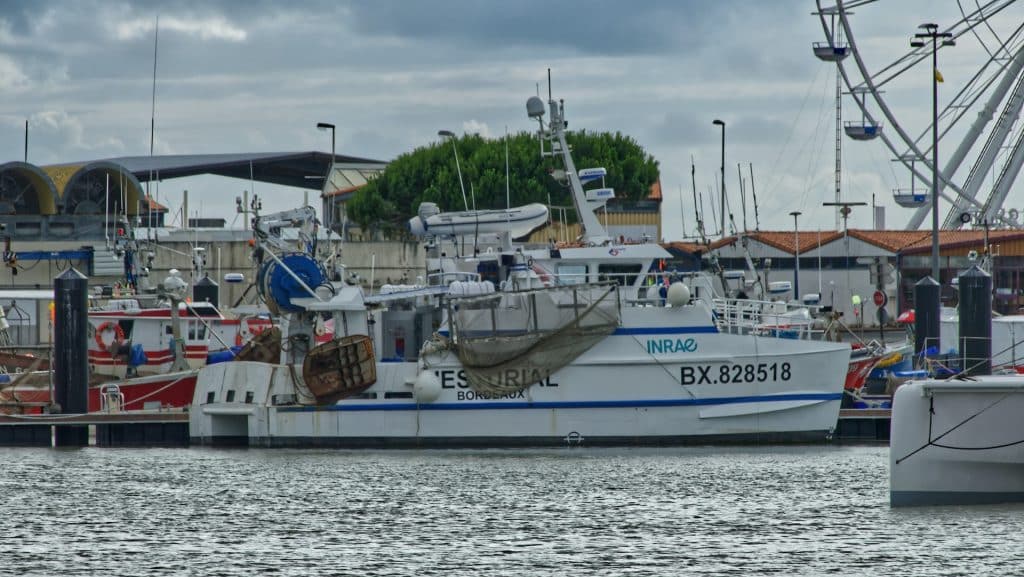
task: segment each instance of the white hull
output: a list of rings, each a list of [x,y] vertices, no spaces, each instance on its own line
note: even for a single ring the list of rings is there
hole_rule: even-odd
[[[521,392],[494,398],[474,392],[460,376],[458,361],[449,353],[430,366],[443,385],[437,400],[417,404],[412,394],[418,363],[377,363],[378,382],[359,398],[346,399],[327,407],[275,406],[295,390],[287,367],[236,362],[207,367],[201,371],[191,418],[191,435],[197,444],[240,441],[256,446],[537,445],[574,443],[595,444],[626,443],[645,444],[726,441],[794,442],[824,440],[837,422],[844,372],[836,369],[849,363],[849,349],[839,344],[823,352],[821,343],[786,341],[786,355],[772,352],[781,345],[777,339],[716,333],[673,334],[671,328],[620,330],[550,377]],[[692,340],[697,350],[647,354],[648,340]],[[228,390],[235,389],[234,398],[241,399],[251,387],[257,402],[251,404],[215,402],[226,398]]]
[[[926,381],[905,384],[897,390],[893,403],[890,458],[890,501],[892,506],[903,506],[1024,502],[1024,429],[1021,425],[1021,416],[1024,412],[1024,376],[984,376],[972,381]]]

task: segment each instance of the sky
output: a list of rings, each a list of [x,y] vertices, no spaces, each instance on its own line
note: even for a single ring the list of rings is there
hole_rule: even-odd
[[[820,203],[835,200],[835,66],[813,58],[811,43],[826,39],[812,1],[563,0],[559,2],[456,0],[190,1],[0,0],[0,163],[24,158],[24,121],[30,122],[28,160],[36,165],[149,154],[155,18],[160,17],[155,106],[155,154],[331,150],[330,133],[316,130],[317,122],[335,123],[337,153],[385,160],[438,141],[438,129],[495,137],[536,127],[525,115],[525,99],[546,87],[547,69],[552,69],[554,98],[564,99],[570,128],[627,133],[660,162],[665,241],[694,234],[694,187],[703,198],[705,220],[711,221],[709,198],[717,195],[723,132],[711,120],[725,120],[726,187],[737,227],[743,228],[737,163],[742,166],[747,200],[747,229],[756,227],[751,188],[757,197],[757,222],[762,230],[793,230],[791,211],[800,210],[800,229],[834,229],[834,212]],[[956,2],[906,0],[859,6],[851,18],[856,41],[869,70],[878,70],[908,50],[908,40],[922,21],[950,24],[961,17]],[[902,228],[912,211],[894,205],[892,189],[911,187],[911,178],[880,141],[858,142],[842,138],[842,198],[886,206],[886,228]],[[234,219],[234,200],[250,182],[216,177],[199,177],[161,182],[159,200],[177,209],[184,189],[204,216]],[[883,98],[909,134],[924,133],[931,116],[931,71],[917,66],[886,85]],[[974,38],[963,37],[955,49],[941,52],[940,106],[982,66],[984,52]],[[267,211],[299,205],[304,190],[255,184]],[[996,29],[1024,22],[1024,6],[1012,6],[991,22]],[[861,208],[851,214],[850,228],[871,228],[871,211]],[[844,120],[859,120],[860,113],[848,94],[842,98]],[[1024,206],[1016,189],[1007,205]],[[944,139],[939,153],[953,148]]]

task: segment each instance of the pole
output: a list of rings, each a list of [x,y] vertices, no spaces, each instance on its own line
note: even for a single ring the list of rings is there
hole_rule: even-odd
[[[800,301],[799,278],[800,264],[799,260],[800,252],[798,225],[798,218],[802,213],[799,211],[794,211],[790,213],[794,219],[794,239],[795,255],[794,278],[794,294],[795,300]]]
[[[931,266],[933,278],[941,284],[939,269],[938,206],[939,187],[938,182],[939,175],[938,166],[938,113],[937,109],[938,105],[937,52],[937,34],[931,34],[933,53],[933,72],[932,76],[933,92],[933,118],[932,137],[933,141],[932,182],[932,260]]]
[[[328,175],[328,179],[325,185],[330,182],[334,172],[333,168],[336,161],[336,149],[335,128],[332,124],[331,128],[332,152],[330,167]],[[334,197],[332,196],[329,203],[329,209],[325,217],[325,222],[328,234],[328,241],[330,238],[331,227],[333,220]]]
[[[725,204],[726,194],[725,171],[725,122],[719,119],[714,119],[713,124],[721,126],[721,162],[720,166],[721,178],[721,191],[720,214],[720,218],[722,237],[726,236]]]
[[[53,361],[54,399],[64,414],[80,414],[88,412],[88,391],[89,369],[87,350],[88,308],[88,278],[73,268],[70,268],[54,279],[54,299],[55,313],[54,317],[55,353]],[[55,446],[88,446],[88,426],[57,426],[55,432]],[[122,354],[120,350],[111,350],[114,355]],[[116,340],[111,346],[117,346]]]

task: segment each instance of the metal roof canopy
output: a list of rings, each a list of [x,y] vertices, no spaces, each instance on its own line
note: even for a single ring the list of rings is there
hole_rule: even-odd
[[[321,189],[323,185],[322,177],[326,175],[331,165],[331,154],[313,151],[303,152],[286,152],[186,155],[140,156],[109,158],[104,161],[120,165],[142,182],[209,174],[308,189]],[[335,154],[335,166],[339,168],[383,168],[388,162],[377,160]]]

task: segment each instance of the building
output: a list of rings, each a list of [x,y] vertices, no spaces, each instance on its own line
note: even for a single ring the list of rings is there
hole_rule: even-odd
[[[820,303],[841,312],[849,325],[877,325],[879,313],[873,299],[877,290],[885,295],[884,320],[891,321],[902,311],[913,308],[913,287],[922,278],[931,274],[931,231],[883,231],[851,229],[847,231],[760,231],[724,238],[705,245],[686,245],[680,242],[669,245],[701,255],[704,268],[713,268],[713,261],[726,270],[748,270],[751,264],[766,284],[776,281],[789,281],[801,297],[811,294],[820,295]],[[952,280],[974,263],[986,262],[992,273],[995,290],[994,307],[998,313],[1015,313],[1024,303],[1024,230],[974,231],[940,231],[940,280],[943,303],[948,306],[956,306],[956,292]],[[799,276],[796,272],[796,255],[799,254]]]

